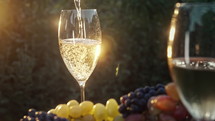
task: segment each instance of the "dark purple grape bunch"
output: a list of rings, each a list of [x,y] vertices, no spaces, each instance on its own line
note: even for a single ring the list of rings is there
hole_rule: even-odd
[[[165,94],[166,94],[164,85],[162,84],[158,84],[155,86],[150,86],[152,87],[147,86],[143,88],[139,88],[132,92],[128,93],[128,94],[121,97],[120,96],[120,101],[121,103],[119,109],[119,111],[123,116],[125,119],[128,115],[132,114],[141,113],[147,110],[147,103],[150,98],[151,97],[160,95]]]
[[[42,111],[37,111],[34,109],[29,109],[28,111],[28,115],[23,116],[23,118],[19,120],[22,121],[68,121],[68,119],[59,117],[57,115],[50,113],[49,113]]]

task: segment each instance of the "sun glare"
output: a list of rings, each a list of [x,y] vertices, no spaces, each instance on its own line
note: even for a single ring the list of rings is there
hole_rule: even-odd
[[[101,52],[101,46],[97,46],[96,49],[96,56],[95,54],[96,58],[98,58]]]

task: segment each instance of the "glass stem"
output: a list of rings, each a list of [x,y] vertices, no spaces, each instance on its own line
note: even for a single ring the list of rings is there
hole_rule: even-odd
[[[83,85],[80,85],[81,95],[81,102],[85,101],[85,84],[81,84]]]

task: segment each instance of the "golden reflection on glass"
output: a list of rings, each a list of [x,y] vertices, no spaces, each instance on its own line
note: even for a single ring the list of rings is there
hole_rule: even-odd
[[[177,8],[180,7],[181,3],[176,3],[176,6]]]
[[[168,45],[167,50],[167,55],[168,59],[171,58],[172,58],[172,45]]]
[[[96,49],[96,58],[98,58],[101,52],[101,46],[97,46]]]
[[[169,36],[169,40],[167,50],[167,57],[168,59],[172,58],[172,45],[174,40],[176,28],[175,29],[175,25],[173,25],[172,25],[170,29]],[[174,23],[175,24],[175,22],[171,22]]]
[[[174,15],[178,15],[179,14],[179,10],[177,9],[174,10]]]
[[[171,25],[169,33],[169,38],[167,50],[167,58],[170,59],[172,58],[172,45],[175,37],[176,29],[176,17],[178,16],[179,12],[179,7],[182,5],[179,3],[176,4],[176,9],[174,11],[173,17],[171,23]]]
[[[58,28],[62,27],[61,26],[61,21],[62,23],[61,19],[61,17],[58,22],[60,22],[58,24]],[[60,33],[60,29],[58,29],[58,33]]]
[[[171,26],[169,36],[169,41],[173,41],[174,40],[175,32],[176,28],[175,30],[175,26]]]

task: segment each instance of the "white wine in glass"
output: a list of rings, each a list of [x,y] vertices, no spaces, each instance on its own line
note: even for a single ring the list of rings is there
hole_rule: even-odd
[[[174,12],[172,19],[167,49],[167,53],[168,61],[172,78],[175,82],[181,99],[183,103],[186,107],[192,116],[198,121],[208,121],[215,120],[215,3],[177,3]]]
[[[96,9],[82,9],[81,12],[81,16],[77,16],[80,14],[77,14],[77,10],[62,10],[59,23],[59,28],[58,35],[60,52],[64,62],[69,71],[76,80],[78,83],[81,89],[81,101],[85,101],[85,84],[95,68],[100,54],[101,48],[101,33],[100,24],[98,16]]]

